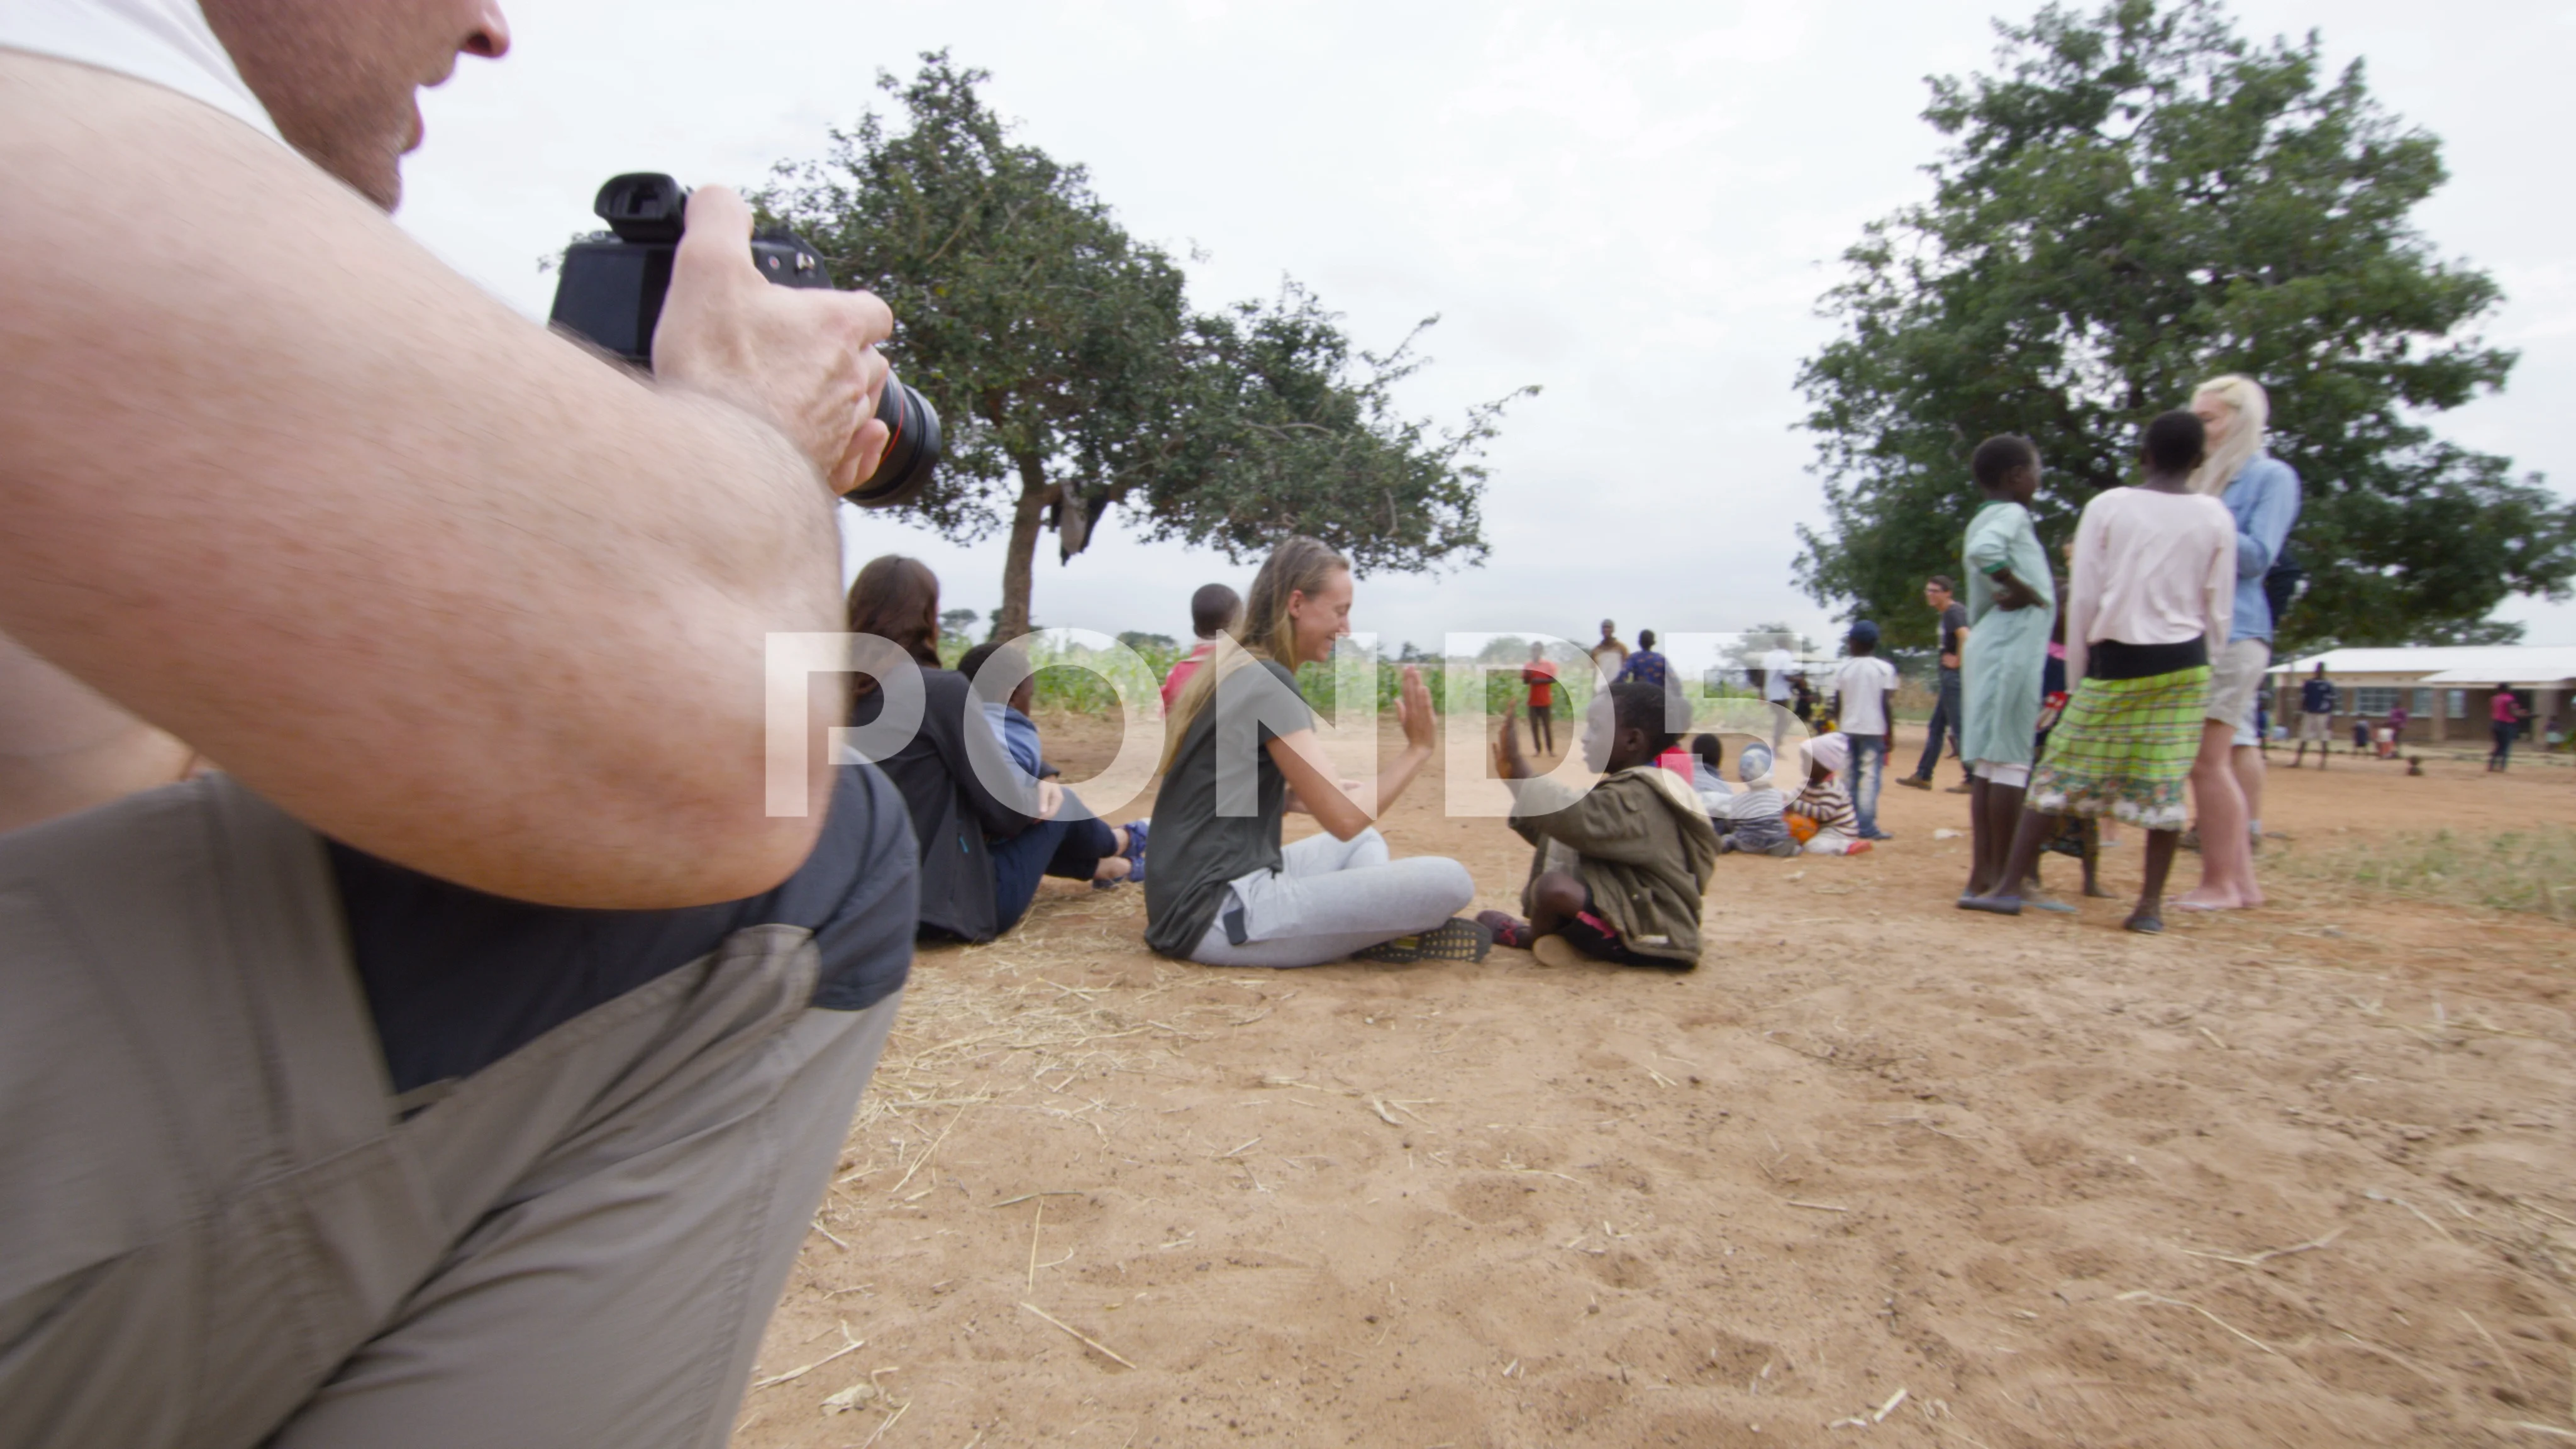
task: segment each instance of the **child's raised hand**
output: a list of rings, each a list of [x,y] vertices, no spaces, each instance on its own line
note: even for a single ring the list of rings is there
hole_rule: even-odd
[[[1521,749],[1516,724],[1519,712],[1518,703],[1507,704],[1497,744],[1495,757],[1498,777],[1509,780],[1527,779],[1534,773]]]

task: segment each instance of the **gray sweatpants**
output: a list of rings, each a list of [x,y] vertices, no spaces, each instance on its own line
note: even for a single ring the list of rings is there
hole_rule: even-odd
[[[0,1443],[9,1449],[507,1445],[716,1447],[724,1443],[768,1319],[896,1011],[894,998],[858,1014],[809,1008],[818,955],[808,933],[785,925],[749,928],[706,957],[560,1025],[400,1120],[346,947],[328,862],[314,835],[225,779],[213,776],[0,840]]]
[[[1189,957],[1201,964],[1231,967],[1304,967],[1340,959],[1357,950],[1438,926],[1473,900],[1475,884],[1463,864],[1440,856],[1393,860],[1384,838],[1372,826],[1345,843],[1324,832],[1285,846],[1281,871],[1253,873],[1231,883],[1232,898]],[[1248,940],[1238,946],[1227,935],[1224,915],[1240,903]]]

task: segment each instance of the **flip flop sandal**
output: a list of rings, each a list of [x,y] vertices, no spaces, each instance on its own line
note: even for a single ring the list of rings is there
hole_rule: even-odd
[[[1475,919],[1491,931],[1494,944],[1515,949],[1529,949],[1534,937],[1528,922],[1499,910],[1488,910],[1479,913]]]
[[[1398,938],[1351,953],[1353,959],[1384,964],[1409,964],[1426,960],[1477,962],[1484,960],[1495,940],[1492,929],[1478,921],[1454,917],[1431,930]]]
[[[2054,897],[2045,895],[2027,895],[2022,898],[2025,907],[2055,914],[2078,914],[2076,907]]]

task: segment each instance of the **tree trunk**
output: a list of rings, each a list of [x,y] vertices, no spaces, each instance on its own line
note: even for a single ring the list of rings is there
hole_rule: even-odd
[[[1033,456],[1018,456],[1014,460],[1024,484],[1015,506],[1004,571],[1002,603],[994,615],[990,638],[995,641],[1008,641],[1029,632],[1034,557],[1046,507],[1060,500],[1061,490],[1047,482],[1040,460]]]

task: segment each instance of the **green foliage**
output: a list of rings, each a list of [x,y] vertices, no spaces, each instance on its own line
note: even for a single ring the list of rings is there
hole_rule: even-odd
[[[2051,4],[2025,27],[2002,26],[2001,75],[1935,79],[1926,119],[1953,142],[1932,167],[1936,197],[1872,225],[1845,257],[1852,272],[1821,304],[1844,329],[1800,374],[1827,481],[1828,529],[1806,532],[1799,580],[1819,602],[1848,601],[1906,644],[1929,642],[1935,619],[1917,600],[1926,575],[1958,572],[1957,546],[1976,499],[1966,458],[1983,436],[2019,431],[2039,443],[2049,474],[2035,511],[2053,551],[2090,497],[2129,478],[2139,425],[2214,374],[2243,371],[2264,383],[2272,401],[2271,450],[2300,472],[2306,502],[2292,545],[2311,584],[2281,623],[2281,649],[2461,636],[2515,591],[2563,598],[2576,571],[2576,511],[2500,458],[2444,443],[2411,419],[2501,388],[2515,357],[2468,332],[2501,295],[2486,273],[2436,257],[2408,216],[2445,178],[2435,137],[2392,120],[2368,96],[2360,64],[2324,77],[2318,40],[2248,45],[2210,0],[2118,0],[2088,17]]]
[[[1345,551],[1359,569],[1421,569],[1483,558],[1477,452],[1493,436],[1502,402],[1472,410],[1458,431],[1442,434],[1395,411],[1390,389],[1420,365],[1407,342],[1385,357],[1354,349],[1333,314],[1292,282],[1277,301],[1198,313],[1187,304],[1180,270],[1163,250],[1130,237],[1080,168],[1015,139],[977,92],[985,73],[957,67],[940,51],[908,83],[880,75],[910,123],[897,135],[872,111],[851,130],[834,132],[826,161],[781,169],[760,203],[767,218],[797,229],[824,251],[840,284],[876,291],[899,319],[892,356],[904,379],[933,399],[945,424],[948,453],[937,480],[907,511],[960,543],[1007,529],[1010,538],[996,638],[1028,629],[1032,566],[1039,534],[1054,529],[1064,558],[1082,551],[1104,510],[1124,503],[1147,536],[1210,546],[1241,562],[1291,533],[1309,532]]]
[[[2576,921],[2576,829],[2546,826],[2529,831],[2465,837],[2448,830],[2405,834],[2386,841],[2330,849],[2313,854],[2293,851],[2282,862],[2288,874],[2360,889],[2363,893],[2541,914],[2560,921]]]

